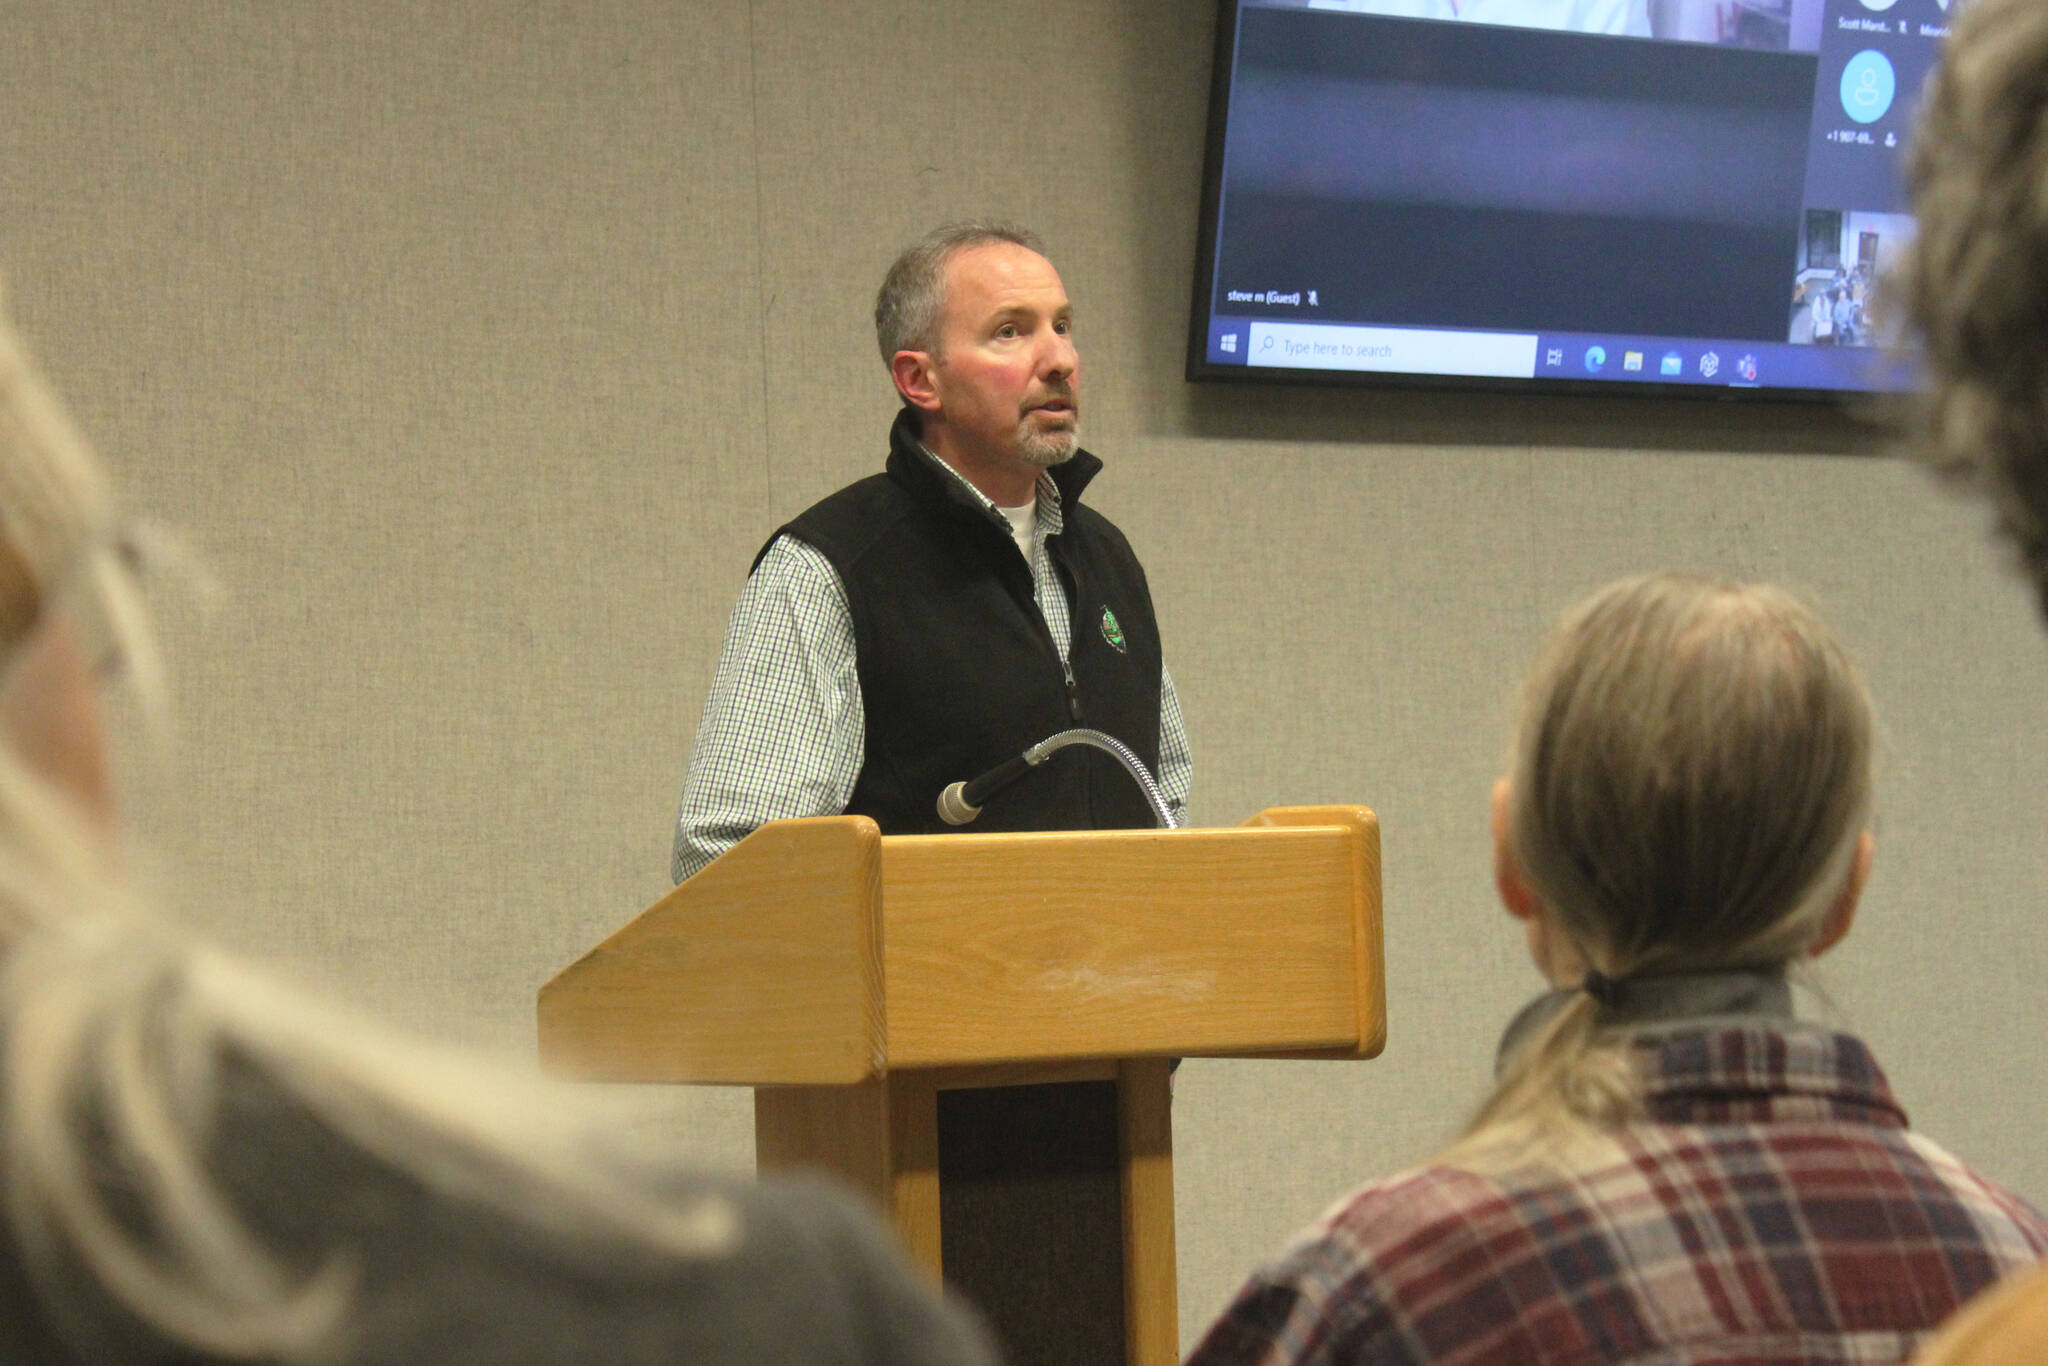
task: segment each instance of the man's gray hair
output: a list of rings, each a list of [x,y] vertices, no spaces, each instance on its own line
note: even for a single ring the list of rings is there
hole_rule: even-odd
[[[904,250],[889,269],[877,295],[874,318],[879,349],[886,365],[902,350],[939,352],[938,325],[944,306],[944,268],[948,259],[959,250],[1001,243],[1013,244],[1045,256],[1041,240],[1029,230],[999,220],[973,220],[948,224],[934,230]]]
[[[1975,0],[1955,8],[1942,62],[1925,87],[1906,169],[1918,231],[1896,282],[1909,325],[1924,345],[1929,391],[1918,405],[1917,442],[1925,459],[1990,496],[2048,614],[2048,7],[2039,0]]]

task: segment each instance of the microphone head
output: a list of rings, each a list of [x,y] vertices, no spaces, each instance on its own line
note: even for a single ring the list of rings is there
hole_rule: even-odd
[[[953,782],[941,792],[936,805],[937,814],[948,824],[958,826],[971,822],[980,814],[982,807],[967,804],[964,795],[966,782]]]

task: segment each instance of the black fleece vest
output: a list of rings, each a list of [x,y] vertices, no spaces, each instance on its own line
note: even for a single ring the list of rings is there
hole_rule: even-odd
[[[943,832],[934,804],[945,785],[971,779],[1061,730],[1086,725],[1125,742],[1156,773],[1159,755],[1161,654],[1146,577],[1120,530],[1078,500],[1101,463],[1084,450],[1051,472],[1062,499],[1063,529],[1046,544],[1071,608],[1070,685],[1033,594],[1032,576],[1011,535],[919,449],[915,421],[906,409],[893,426],[887,469],[826,498],[780,530],[819,549],[839,574],[851,612],[865,715],[866,756],[847,811],[874,817],[884,834]],[[995,831],[1150,827],[1154,819],[1138,788],[1112,757],[1078,745],[1061,751],[989,800],[970,830]]]

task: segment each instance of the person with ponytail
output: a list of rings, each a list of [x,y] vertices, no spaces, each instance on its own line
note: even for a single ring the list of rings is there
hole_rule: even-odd
[[[1552,635],[1528,681],[1508,772],[1492,795],[1496,887],[1549,988],[1508,1025],[1493,1088],[1464,1132],[1428,1165],[1349,1193],[1250,1280],[1189,1359],[1193,1366],[1341,1363],[1542,1366],[1546,1363],[1901,1363],[1923,1335],[1983,1286],[2048,1254],[2048,1219],[1912,1131],[1868,1049],[1852,1035],[1794,1018],[1791,977],[1849,933],[1870,865],[1872,710],[1861,678],[1829,630],[1795,598],[1774,588],[1665,573],[1612,584],[1570,613]]]
[[[253,1362],[446,1366],[593,1363],[989,1363],[993,1357],[980,1326],[939,1299],[866,1212],[822,1186],[743,1183],[690,1173],[613,1135],[568,1089],[465,1051],[430,1047],[316,999],[159,917],[126,877],[96,687],[118,667],[147,701],[161,695],[134,579],[138,558],[105,474],[5,324],[0,322],[0,1360],[49,1366]]]

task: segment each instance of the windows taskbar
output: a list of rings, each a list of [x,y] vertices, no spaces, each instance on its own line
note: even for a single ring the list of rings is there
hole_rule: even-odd
[[[1206,360],[1209,366],[1367,376],[1596,381],[1743,389],[1889,392],[1911,387],[1896,355],[1878,348],[1569,332],[1515,332],[1218,317],[1210,323]]]

